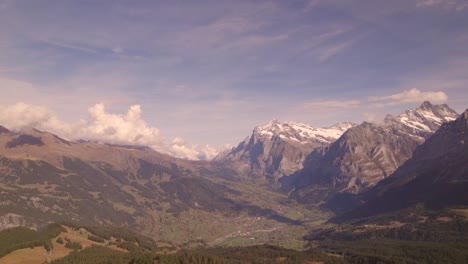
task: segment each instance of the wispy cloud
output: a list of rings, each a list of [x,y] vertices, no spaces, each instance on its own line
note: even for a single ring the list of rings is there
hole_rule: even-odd
[[[0,77],[0,88],[2,88],[2,91],[13,90],[18,90],[20,91],[25,90],[29,90],[33,88],[33,86],[31,83],[17,80],[8,78],[4,78]]]
[[[367,108],[391,106],[413,103],[420,103],[426,100],[436,104],[445,103],[447,102],[448,98],[447,94],[442,91],[422,91],[416,88],[402,91],[394,94],[383,96],[370,96],[362,100],[317,100],[303,103],[301,107],[308,110],[325,109],[346,109]]]
[[[323,0],[310,0],[308,1],[307,1],[303,9],[302,8],[302,12],[305,12],[306,13],[312,10],[319,5],[322,1]]]
[[[323,62],[334,56],[355,42],[354,38],[353,40],[347,41],[342,43],[330,45],[323,48],[319,50],[317,56],[320,62]]]
[[[269,26],[270,22],[265,21],[260,18],[247,14],[244,15],[230,15],[222,17],[210,23],[189,29],[178,33],[172,43],[173,47],[178,47],[186,52],[186,49],[195,50],[207,55],[216,56],[242,53],[245,52],[250,52],[254,50],[279,41],[285,40],[289,37],[287,33],[266,34],[261,28]],[[187,54],[190,56],[195,54]]]
[[[357,100],[323,100],[316,100],[318,101],[306,102],[301,106],[305,109],[311,110],[316,109],[345,109],[356,108],[360,106],[361,105],[361,101]]]
[[[28,69],[34,66],[19,66],[17,67],[4,67],[0,68],[0,73],[9,73],[20,72]]]
[[[43,43],[49,45],[51,45],[57,47],[69,49],[93,54],[97,54],[98,52],[98,50],[80,45],[63,42],[48,40],[42,40]]]
[[[425,8],[430,7],[440,7],[446,9],[451,9],[457,11],[462,11],[466,9],[468,9],[468,2],[464,0],[417,0],[416,2],[416,6]]]
[[[361,34],[354,35],[344,40],[331,42],[321,45],[315,50],[315,54],[316,54],[320,62],[324,62],[341,52],[343,52],[350,47],[355,44],[367,34],[365,33],[359,33]],[[327,37],[332,38],[342,35],[349,32],[353,30],[353,28],[348,26],[349,27],[340,28],[336,31],[331,31]]]
[[[447,93],[449,104],[464,110],[466,106],[466,71],[468,34],[465,1],[445,0],[379,1],[365,0],[358,3],[336,0],[320,0],[302,1],[292,4],[288,1],[201,1],[195,2],[139,1],[135,3],[102,1],[85,4],[80,1],[63,1],[26,5],[19,1],[10,1],[0,13],[0,76],[11,81],[0,80],[0,104],[8,105],[20,102],[46,106],[68,123],[84,118],[87,108],[97,102],[105,102],[107,113],[127,112],[127,105],[142,105],[142,116],[149,127],[159,128],[172,137],[179,136],[202,147],[207,143],[220,145],[245,136],[252,127],[273,117],[306,122],[322,122],[326,126],[335,119],[357,121],[361,112],[396,111],[420,102],[401,103],[402,98],[389,97],[416,86],[423,95],[429,91]],[[87,20],[76,19],[85,13]],[[164,140],[166,145],[171,145],[173,140]],[[372,101],[367,96],[380,96]],[[15,83],[10,80],[20,80],[25,83]]]
[[[424,92],[416,88],[411,88],[413,89],[406,90],[399,93],[394,94],[387,96],[372,96],[368,98],[370,102],[375,102],[374,105],[378,107],[390,106],[411,103],[418,103],[426,100],[430,101],[434,103],[443,103],[447,102],[448,98],[447,93],[440,91],[428,91]]]

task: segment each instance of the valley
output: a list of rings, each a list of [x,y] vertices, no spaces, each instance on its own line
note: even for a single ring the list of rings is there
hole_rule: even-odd
[[[466,258],[468,150],[466,145],[468,126],[468,112],[459,115],[445,105],[433,105],[425,101],[419,108],[410,110],[395,118],[387,117],[383,125],[367,123],[357,125],[346,123],[329,128],[317,129],[289,122],[283,124],[276,121],[255,128],[252,135],[229,152],[222,153],[212,161],[194,161],[175,158],[143,146],[110,145],[98,142],[71,142],[44,131],[33,130],[17,132],[2,127],[0,137],[0,233],[19,232],[28,236],[0,255],[0,263],[66,263],[67,258],[81,258],[89,255],[130,260],[136,251],[142,259],[175,259],[199,256],[227,261],[238,250],[251,250],[252,254],[290,252],[292,258],[329,263],[357,263],[361,260],[385,260],[392,253],[399,262],[409,258],[417,262],[419,254],[434,250],[435,257],[444,256],[448,259]],[[42,240],[32,241],[30,232],[46,232]],[[73,250],[57,242],[59,237],[77,245]],[[440,240],[453,245],[453,251],[435,246]],[[414,248],[414,256],[399,250],[400,246]],[[393,253],[386,251],[386,246],[394,249]],[[375,251],[365,249],[371,244]]]

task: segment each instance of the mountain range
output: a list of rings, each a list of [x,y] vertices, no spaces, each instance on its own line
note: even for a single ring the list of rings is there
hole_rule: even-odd
[[[443,123],[455,120],[459,115],[446,105],[434,105],[426,101],[418,108],[406,111],[396,117],[387,116],[382,124],[364,122],[347,130],[340,138],[326,147],[314,150],[308,157],[304,163],[304,168],[289,177],[284,177],[282,181],[284,185],[299,189],[298,196],[316,201],[324,200],[336,193],[357,193],[367,190],[382,180],[388,177],[400,166],[411,157],[415,149],[436,131]]]
[[[468,205],[468,109],[454,121],[443,124],[441,128],[437,130],[433,136],[417,147],[412,156],[389,177],[381,181],[374,187],[361,195],[362,205],[341,216],[341,219],[364,217],[398,210],[422,204],[427,208],[438,209],[455,205],[459,206]]]
[[[288,122],[282,123],[274,119],[266,124],[255,127],[251,135],[232,149],[221,153],[213,159],[221,164],[231,167],[238,171],[240,175],[269,182],[276,182],[280,177],[292,174],[303,167],[303,163],[306,157],[316,148],[327,146],[336,140],[347,130],[356,125],[348,122],[338,123],[332,126],[324,128],[315,128],[302,123]]]
[[[358,125],[346,122],[323,128],[315,128],[301,123],[272,121],[254,128],[252,134],[235,147],[220,154],[212,161],[194,161],[180,159],[159,153],[146,146],[125,146],[86,141],[71,142],[50,133],[33,129],[19,132],[0,126],[0,230],[16,226],[41,227],[48,223],[65,221],[85,225],[110,225],[125,226],[158,239],[186,245],[249,245],[269,243],[290,247],[304,247],[303,235],[312,228],[324,223],[339,212],[347,219],[367,216],[407,207],[419,203],[437,207],[468,204],[465,193],[467,169],[466,125],[468,115],[466,111],[460,116],[446,105],[435,105],[425,102],[419,107],[396,116],[387,116],[381,124],[365,122]]]
[[[147,147],[112,145],[86,141],[70,142],[50,133],[36,130],[13,132],[1,126],[0,142],[0,229],[21,226],[37,228],[51,222],[70,222],[82,225],[109,225],[126,226],[159,239],[176,243],[210,243],[219,244],[228,243],[239,236],[248,242],[256,244],[249,238],[259,235],[259,241],[270,239],[262,233],[272,232],[281,237],[288,236],[283,230],[298,226],[300,220],[306,217],[314,221],[324,216],[293,202],[289,202],[287,195],[259,188],[252,184],[230,180],[236,177],[236,172],[212,162],[183,160],[159,153]]]

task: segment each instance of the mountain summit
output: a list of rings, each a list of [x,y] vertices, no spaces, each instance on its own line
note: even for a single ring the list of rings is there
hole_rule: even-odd
[[[455,120],[458,116],[458,114],[446,104],[436,105],[431,104],[428,100],[421,104],[419,108],[408,110],[396,117],[389,115],[385,118],[385,124],[397,127],[399,131],[403,131],[410,135],[422,138],[426,138],[434,133],[443,123]]]
[[[329,127],[321,128],[315,128],[302,123],[298,123],[290,121],[284,123],[278,122],[275,118],[269,122],[267,124],[255,127],[254,131],[253,133],[259,137],[267,138],[271,140],[275,137],[279,137],[285,140],[294,141],[305,144],[310,143],[323,143],[328,144],[336,140],[345,131],[355,125],[355,124],[347,122],[339,123]]]
[[[346,131],[340,138],[325,149],[314,150],[308,158],[303,170],[296,173],[291,177],[286,177],[281,180],[284,184],[299,187],[305,187],[316,197],[322,199],[328,195],[337,192],[359,193],[369,188],[390,175],[400,166],[413,155],[413,152],[419,144],[423,143],[425,139],[431,136],[443,123],[453,120],[459,115],[446,105],[433,105],[429,102],[424,102],[419,108],[408,110],[396,117],[387,116],[383,125],[365,122]],[[324,189],[327,193],[322,193]]]
[[[352,218],[362,217],[399,210],[420,204],[433,209],[442,208],[453,205],[464,205],[468,204],[468,131],[468,110],[467,110],[454,121],[445,124],[430,138],[416,149],[413,156],[400,167],[388,178],[380,182],[373,188],[363,194],[365,203],[361,206],[344,215],[341,220]]]
[[[302,168],[302,164],[305,159],[314,149],[326,146],[338,139],[345,131],[356,125],[348,122],[336,124],[330,127],[320,128],[315,128],[308,125],[289,121],[283,123],[274,119],[265,124],[255,127],[250,137],[248,137],[236,147],[217,156],[214,161],[229,164],[244,176],[254,176],[253,178],[275,182],[279,177],[291,174]]]

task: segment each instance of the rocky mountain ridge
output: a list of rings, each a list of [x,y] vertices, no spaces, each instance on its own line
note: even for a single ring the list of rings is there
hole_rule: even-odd
[[[468,109],[461,116],[454,121],[443,124],[441,128],[414,151],[414,155],[395,171],[392,176],[380,182],[373,188],[361,195],[364,204],[345,214],[340,220],[363,217],[400,210],[420,204],[432,209],[443,208],[447,206],[466,206],[468,202],[468,158]]]
[[[387,116],[383,125],[365,122],[348,130],[336,141],[326,148],[313,151],[304,164],[304,168],[291,176],[281,179],[284,185],[298,188],[304,188],[313,194],[312,196],[319,200],[338,192],[358,193],[368,189],[390,175],[407,160],[412,156],[413,152],[419,144],[423,143],[425,139],[431,135],[445,122],[453,120],[459,115],[446,105],[433,105],[428,102],[423,102],[419,108],[409,110],[394,118]]]
[[[395,117],[388,115],[385,117],[384,122],[387,126],[391,126],[395,127],[400,131],[405,132],[410,135],[424,139],[430,136],[444,123],[455,120],[458,116],[458,114],[446,104],[436,105],[431,104],[429,101],[425,101],[417,109],[407,110],[403,113]]]
[[[242,175],[267,182],[275,182],[279,177],[291,174],[302,168],[302,163],[310,152],[316,148],[326,146],[337,139],[348,129],[356,125],[348,122],[338,123],[330,127],[322,128],[315,128],[302,123],[288,122],[281,123],[274,119],[266,124],[255,127],[251,135],[235,147],[218,155],[213,161],[222,163],[234,168]]]

